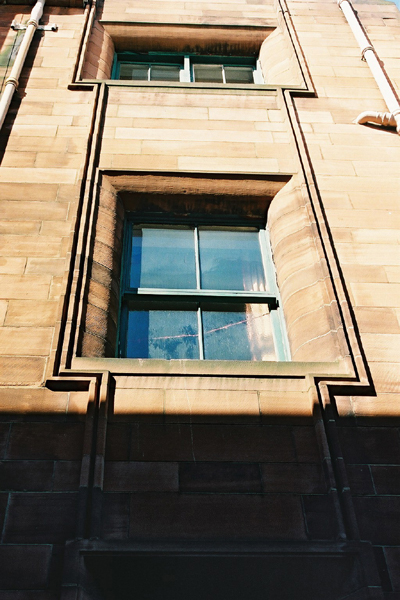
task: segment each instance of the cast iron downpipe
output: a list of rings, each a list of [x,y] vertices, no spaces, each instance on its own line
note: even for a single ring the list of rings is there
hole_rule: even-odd
[[[357,17],[350,0],[336,0],[339,6],[343,12],[350,27],[361,49],[362,57],[368,64],[385,101],[389,111],[388,113],[372,111],[363,112],[357,118],[355,122],[360,124],[368,122],[372,122],[385,126],[394,126],[400,135],[400,104],[389,79],[382,67],[379,58],[374,49],[371,45]]]
[[[15,90],[18,88],[20,75],[34,35],[38,27],[41,16],[42,17],[44,5],[46,0],[38,0],[35,5],[31,13],[24,36],[9,77],[6,79],[5,86],[0,102],[0,130],[2,127],[6,116]]]

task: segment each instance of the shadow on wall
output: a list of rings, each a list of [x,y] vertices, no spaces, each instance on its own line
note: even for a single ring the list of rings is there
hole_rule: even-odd
[[[55,600],[63,583],[66,597],[73,586],[86,590],[86,599],[111,600],[132,597],[153,600],[176,598],[258,598],[283,599],[341,599],[358,590],[359,598],[369,598],[368,585],[393,592],[400,545],[400,458],[399,415],[359,420],[335,417],[335,441],[327,455],[319,410],[302,414],[287,411],[286,393],[275,393],[275,409],[250,415],[246,409],[224,414],[215,411],[193,414],[155,409],[158,391],[151,388],[151,378],[145,378],[150,386],[142,390],[126,388],[123,401],[114,402],[113,383],[107,416],[89,400],[87,391],[55,392],[48,390],[9,390],[4,397],[9,409],[1,414],[0,433],[2,493],[0,497],[2,536],[0,568],[3,590],[25,589]],[[344,494],[348,484],[353,496],[351,501],[360,529],[360,536],[352,535],[347,508],[335,500],[336,488]],[[342,456],[346,467],[347,484],[335,467]],[[104,461],[104,478],[99,480],[95,464]],[[146,397],[149,411],[134,409]],[[307,403],[305,392],[298,391],[298,404]],[[266,404],[260,391],[261,407]]]

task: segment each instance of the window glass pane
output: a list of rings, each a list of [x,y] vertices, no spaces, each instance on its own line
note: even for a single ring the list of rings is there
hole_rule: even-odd
[[[211,360],[243,360],[260,361],[276,360],[268,305],[258,304],[241,305],[240,310],[234,312],[202,311],[204,348],[204,358]]]
[[[200,269],[202,289],[256,291],[265,291],[266,289],[258,232],[234,231],[225,231],[199,230]]]
[[[147,311],[129,311],[128,318],[127,353],[125,357],[132,358],[190,359],[198,359],[199,355],[197,311],[173,311],[149,310]]]
[[[132,254],[130,274],[130,287],[136,288],[140,287],[149,288],[187,289],[196,288],[196,274],[195,261],[194,238],[193,230],[145,228],[134,228],[132,240]]]
[[[223,83],[222,65],[193,65],[194,81],[197,82],[212,82]]]
[[[226,83],[239,83],[248,84],[254,82],[253,77],[253,67],[224,67],[225,71],[225,77]]]
[[[149,67],[147,64],[133,63],[120,63],[120,73],[119,78],[122,80],[143,80],[148,81],[148,71]]]
[[[162,65],[152,65],[150,73],[150,80],[159,81],[179,81],[180,77],[180,71],[181,67],[177,65],[178,66]]]

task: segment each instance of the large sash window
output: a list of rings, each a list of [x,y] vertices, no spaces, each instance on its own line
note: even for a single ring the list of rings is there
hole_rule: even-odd
[[[130,358],[233,360],[267,361],[288,360],[289,356],[283,319],[279,306],[279,296],[267,231],[253,227],[218,227],[207,224],[141,224],[129,220],[126,226],[123,289],[121,305],[119,355]]]

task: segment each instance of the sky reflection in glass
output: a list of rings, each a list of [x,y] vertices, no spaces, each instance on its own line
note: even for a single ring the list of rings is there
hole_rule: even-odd
[[[211,360],[276,360],[269,310],[267,305],[257,304],[241,306],[242,310],[233,312],[203,311],[202,315],[204,342],[204,358]]]
[[[266,291],[265,278],[261,255],[258,232],[240,231],[227,231],[199,230],[199,237],[200,267],[202,289],[256,291]]]
[[[194,241],[194,231],[189,229],[170,229],[148,228],[138,229],[134,228],[132,239],[132,256],[130,274],[130,288],[162,288],[173,289],[196,288],[196,275]]]
[[[245,303],[234,292],[266,292],[266,280],[261,250],[259,230],[198,227],[161,227],[157,226],[133,226],[131,260],[129,275],[129,286],[150,297],[141,307],[132,300],[128,312],[128,329],[126,339],[126,357],[131,358],[187,359],[263,361],[277,360],[268,303]],[[166,297],[172,310],[167,310]],[[193,300],[188,304],[188,293]]]
[[[144,310],[142,311],[130,311],[128,317],[127,358],[189,359],[199,359],[198,324],[196,311],[180,311]]]

